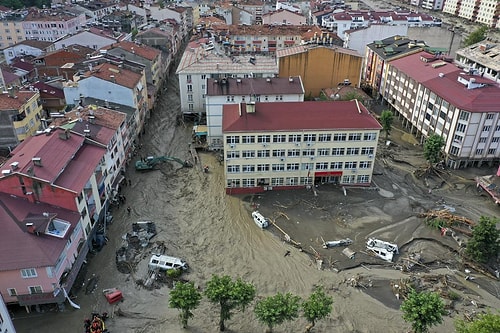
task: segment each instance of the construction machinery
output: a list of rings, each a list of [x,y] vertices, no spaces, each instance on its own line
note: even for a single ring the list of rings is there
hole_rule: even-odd
[[[193,166],[191,162],[187,160],[182,160],[178,158],[169,156],[159,156],[157,157],[153,156],[149,156],[140,160],[136,161],[135,166],[136,170],[139,171],[153,170],[158,164],[163,162],[170,161],[175,162],[180,164],[184,167],[189,167],[189,168]]]

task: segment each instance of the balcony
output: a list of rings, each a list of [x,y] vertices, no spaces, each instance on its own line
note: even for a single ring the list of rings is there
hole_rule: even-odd
[[[41,304],[62,303],[65,297],[63,292],[58,289],[53,292],[38,293],[34,294],[29,294],[17,295],[17,299],[20,306],[27,306]]]

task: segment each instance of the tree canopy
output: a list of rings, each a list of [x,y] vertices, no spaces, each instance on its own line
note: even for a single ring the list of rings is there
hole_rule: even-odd
[[[433,164],[439,162],[441,158],[441,151],[445,143],[444,138],[439,135],[435,134],[431,134],[426,140],[424,144],[423,149],[424,156],[426,160]]]
[[[273,327],[280,325],[286,321],[295,319],[299,316],[300,302],[300,297],[289,293],[285,294],[279,293],[275,295],[267,297],[257,302],[254,311],[258,320],[268,326],[268,332],[272,332]]]
[[[202,297],[201,293],[196,290],[194,283],[190,282],[186,283],[178,282],[170,292],[169,306],[172,308],[176,308],[181,311],[180,316],[181,323],[183,328],[187,328],[189,318],[193,317],[192,310],[197,308],[199,304]]]
[[[385,137],[387,141],[388,137],[389,136],[392,129],[392,126],[394,118],[392,111],[388,110],[383,110],[385,111],[382,111],[380,119],[382,127],[385,132]]]
[[[466,322],[463,320],[459,320],[455,322],[457,333],[483,333],[500,332],[500,314],[485,313],[487,314],[480,314],[471,322]]]
[[[481,25],[481,26],[472,32],[465,38],[463,43],[465,47],[478,43],[485,39],[486,39],[488,28],[486,25]]]
[[[332,310],[333,298],[325,294],[324,290],[322,286],[318,286],[314,291],[309,297],[309,298],[302,303],[302,308],[304,312],[304,316],[310,324],[306,327],[306,332],[310,332],[315,325],[317,320],[322,319],[326,317],[330,314]]]
[[[417,292],[413,289],[401,306],[401,310],[403,311],[403,319],[411,324],[415,333],[423,333],[428,332],[428,330],[431,326],[439,324],[443,321],[442,317],[445,313],[443,301],[437,293],[431,292]]]
[[[254,298],[256,293],[255,288],[252,284],[246,283],[239,278],[235,282],[228,276],[223,276],[213,275],[211,280],[207,284],[205,294],[210,301],[220,305],[220,312],[219,327],[220,331],[225,331],[225,321],[231,319],[232,314],[232,310],[238,308],[244,311],[246,307]]]
[[[13,9],[19,9],[27,7],[32,7],[34,6],[40,8],[44,8],[44,4],[46,8],[50,8],[51,2],[51,0],[0,0],[0,5]]]
[[[480,262],[485,263],[497,257],[500,250],[500,231],[495,227],[499,219],[481,216],[478,225],[476,225],[472,231],[472,237],[468,242],[466,248],[466,253],[473,259]]]

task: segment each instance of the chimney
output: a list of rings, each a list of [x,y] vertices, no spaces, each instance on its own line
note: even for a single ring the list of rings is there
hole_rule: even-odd
[[[59,134],[59,138],[63,140],[66,140],[70,138],[70,133],[69,129],[65,129],[67,130],[64,130],[64,132],[60,132]]]
[[[17,162],[12,162],[10,165],[12,170],[16,170],[18,168],[19,164],[19,162],[15,161]]]
[[[294,80],[292,76],[289,77],[289,81],[291,84]]]
[[[14,98],[15,96],[15,89],[13,87],[9,87],[8,90],[9,96],[10,98]]]
[[[40,167],[42,166],[41,157],[34,157],[33,156],[32,161],[35,166],[40,166]]]
[[[26,223],[27,232],[32,233],[30,234],[35,234],[35,227],[33,223]]]
[[[251,102],[246,104],[246,113],[255,113],[255,103],[254,103]]]
[[[110,75],[110,77],[113,83],[116,83],[116,80],[114,75]]]
[[[271,78],[267,78],[266,81],[267,83],[271,83]]]

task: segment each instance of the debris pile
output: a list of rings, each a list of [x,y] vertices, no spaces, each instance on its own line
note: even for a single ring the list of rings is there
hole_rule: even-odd
[[[432,210],[419,214],[417,217],[424,218],[426,223],[434,221],[440,225],[437,225],[441,228],[448,228],[456,232],[459,232],[465,235],[470,236],[472,235],[472,229],[476,224],[474,221],[465,217],[452,214],[448,209],[444,209],[440,210]]]
[[[121,247],[116,252],[116,257],[115,259],[118,271],[125,274],[128,274],[134,271],[134,268],[139,258],[135,259],[141,253],[141,249],[145,248],[150,244],[150,240],[157,234],[155,222],[149,221],[140,221],[132,224],[132,231],[122,236],[123,242]]]

